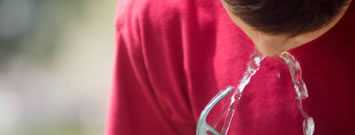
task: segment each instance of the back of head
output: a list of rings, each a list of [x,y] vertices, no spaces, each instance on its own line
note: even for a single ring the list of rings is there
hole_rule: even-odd
[[[257,30],[267,33],[272,34],[281,34],[294,35],[313,31],[319,29],[324,26],[328,24],[340,11],[343,7],[347,4],[348,0],[224,0],[228,7],[234,15],[238,16],[242,20],[246,23],[253,27]]]

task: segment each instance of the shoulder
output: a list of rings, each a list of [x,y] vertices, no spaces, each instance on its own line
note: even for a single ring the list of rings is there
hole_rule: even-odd
[[[126,25],[132,23],[149,23],[156,24],[163,23],[174,17],[178,16],[177,15],[181,16],[182,13],[183,15],[185,5],[188,4],[187,0],[119,0],[118,2],[116,16],[116,27],[122,27],[122,25]]]
[[[177,18],[181,22],[185,22],[194,21],[203,22],[209,18],[215,18],[217,13],[216,5],[218,7],[219,0],[215,1],[209,0],[118,0],[118,6],[116,22],[117,26],[122,25],[122,23],[128,23],[125,21],[138,21],[142,23],[151,23],[159,25],[159,26],[164,25],[168,25],[170,21],[177,21]]]

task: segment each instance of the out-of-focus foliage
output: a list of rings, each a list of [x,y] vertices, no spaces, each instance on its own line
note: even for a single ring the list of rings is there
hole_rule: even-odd
[[[113,41],[115,1],[105,0],[98,1],[94,0],[0,0],[0,113],[2,117],[0,121],[0,135],[92,135],[103,134],[104,130],[105,117],[112,72],[114,45]]]
[[[0,63],[6,62],[11,56],[18,55],[18,53],[24,53],[29,60],[33,60],[44,63],[49,61],[52,55],[56,52],[55,49],[58,49],[58,39],[62,36],[64,28],[66,27],[68,23],[75,23],[82,19],[85,2],[84,0],[26,0],[0,0],[0,39],[1,43],[0,56]]]

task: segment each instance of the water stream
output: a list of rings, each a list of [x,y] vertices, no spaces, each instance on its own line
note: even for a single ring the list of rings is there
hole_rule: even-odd
[[[251,57],[243,76],[239,84],[234,91],[232,96],[231,97],[229,106],[227,112],[227,116],[224,124],[222,128],[221,135],[227,135],[236,109],[236,104],[238,104],[246,87],[249,83],[251,79],[259,69],[261,63],[264,58],[261,54],[257,53],[254,53]]]
[[[197,135],[208,135],[209,133],[215,135],[227,135],[230,128],[233,117],[236,111],[236,106],[239,102],[246,87],[249,83],[251,79],[256,73],[259,69],[262,61],[265,57],[258,53],[254,53],[251,57],[249,63],[247,64],[247,68],[239,84],[236,88],[230,87],[216,95],[205,108],[202,112],[199,119],[197,129]],[[313,135],[315,127],[314,119],[304,111],[302,101],[308,97],[308,93],[307,88],[303,80],[302,75],[302,71],[299,63],[289,52],[283,52],[280,56],[287,65],[290,73],[291,74],[291,78],[296,95],[297,105],[299,111],[303,117],[303,135]],[[220,131],[218,131],[206,121],[208,115],[213,108],[217,104],[224,98],[229,94],[233,94],[231,95],[229,104],[227,108],[223,114],[224,122],[222,127]]]
[[[303,117],[304,118],[303,123],[303,134],[306,135],[313,135],[315,127],[315,124],[313,118],[310,116],[304,111],[302,101],[308,97],[308,91],[306,85],[303,80],[302,74],[302,70],[300,65],[298,61],[289,53],[287,52],[285,52],[280,55],[280,56],[288,66],[292,81],[295,91],[296,95],[297,105],[299,111]]]

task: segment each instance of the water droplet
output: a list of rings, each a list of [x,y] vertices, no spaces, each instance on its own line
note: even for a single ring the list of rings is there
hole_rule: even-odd
[[[304,119],[303,124],[303,129],[304,135],[312,135],[314,134],[315,124],[313,118],[309,117],[306,119]]]

